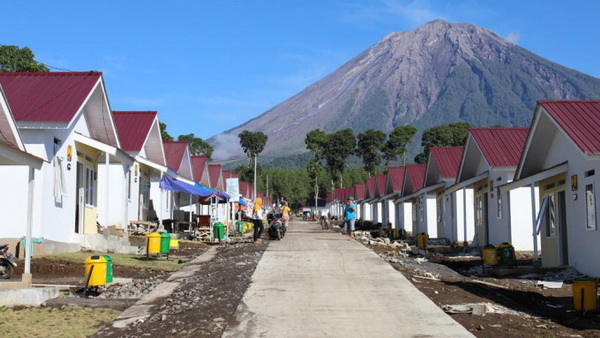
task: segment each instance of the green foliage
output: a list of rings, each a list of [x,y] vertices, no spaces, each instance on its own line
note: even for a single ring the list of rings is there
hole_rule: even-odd
[[[306,146],[307,144],[307,149],[313,153],[314,157],[317,161],[320,161],[323,155],[324,147],[327,141],[327,135],[323,131],[319,129],[315,129],[306,134],[305,141]]]
[[[383,158],[386,162],[386,167],[391,161],[395,161],[399,155],[403,155],[402,163],[405,164],[405,160],[408,147],[417,131],[416,127],[409,125],[404,126],[399,126],[393,129],[391,133],[389,134],[388,139],[383,149]]]
[[[355,137],[351,129],[347,128],[327,135],[327,140],[324,149],[323,155],[326,162],[326,166],[332,178],[332,182],[337,181],[340,177],[345,168],[347,158],[355,153],[356,141]]]
[[[356,151],[356,155],[362,158],[365,170],[371,175],[381,163],[382,152],[386,136],[384,132],[380,130],[370,129],[358,134],[358,142]]]
[[[259,131],[255,132],[251,132],[247,130],[243,130],[238,136],[240,140],[240,144],[244,152],[248,157],[253,158],[258,155],[264,150],[266,143],[269,137],[263,133]]]
[[[196,137],[193,133],[185,135],[181,135],[178,137],[178,141],[186,141],[190,150],[191,155],[202,155],[207,156],[209,162],[212,161],[212,156],[214,149],[210,144],[206,142],[203,139]]]
[[[422,146],[424,147],[424,151],[415,157],[415,162],[423,164],[426,163],[429,152],[429,148],[434,147],[444,147],[463,146],[471,126],[468,122],[458,122],[456,123],[452,123],[445,125],[433,127],[424,131],[422,138]]]
[[[161,132],[161,137],[163,141],[172,141],[174,140],[172,136],[166,131],[167,127],[166,123],[160,122],[159,121],[159,125]]]
[[[35,61],[33,52],[27,47],[19,48],[18,46],[10,45],[0,45],[0,72],[47,72],[50,70],[44,65]]]

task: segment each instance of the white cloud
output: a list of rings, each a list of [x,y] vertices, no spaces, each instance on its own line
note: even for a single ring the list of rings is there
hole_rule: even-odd
[[[222,134],[216,136],[212,141],[214,149],[213,158],[214,162],[243,158],[243,153],[240,146],[238,137],[234,135],[230,134]]]
[[[519,41],[521,37],[520,33],[515,33],[511,32],[504,38],[510,42],[515,43],[515,44]]]

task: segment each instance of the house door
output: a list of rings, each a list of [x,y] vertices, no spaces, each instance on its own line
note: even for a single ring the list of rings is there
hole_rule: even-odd
[[[488,211],[487,198],[488,194],[487,193],[480,194],[475,197],[475,230],[479,247],[489,244],[489,232]]]
[[[544,214],[543,223],[543,229],[541,229],[542,267],[555,267],[568,265],[568,239],[566,221],[566,195],[564,190],[560,191],[552,192],[544,196],[547,200],[547,207]]]

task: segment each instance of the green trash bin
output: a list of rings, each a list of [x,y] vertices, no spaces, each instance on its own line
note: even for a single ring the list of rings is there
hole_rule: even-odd
[[[164,253],[168,254],[170,250],[170,240],[171,236],[170,233],[164,232],[162,233],[160,233],[161,238],[160,239],[160,253]]]
[[[113,280],[113,272],[112,259],[111,257],[106,255],[102,255],[103,258],[107,261],[106,270],[106,283],[111,283]]]
[[[224,237],[224,229],[225,225],[222,223],[218,222],[213,225],[213,235],[215,239],[223,239]]]
[[[236,221],[235,223],[236,227],[236,232],[241,233],[239,234],[244,234],[245,230],[245,227],[244,222],[240,221]]]
[[[515,260],[515,253],[514,248],[510,243],[504,242],[498,246],[498,256],[500,264],[513,265],[516,263]]]

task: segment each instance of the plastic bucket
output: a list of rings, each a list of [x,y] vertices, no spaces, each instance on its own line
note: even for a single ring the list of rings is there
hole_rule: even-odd
[[[498,256],[498,252],[495,246],[491,245],[485,245],[481,250],[483,262],[484,264],[493,265],[494,265],[498,264],[499,260]]]
[[[500,263],[503,264],[514,264],[515,262],[515,256],[514,247],[509,243],[505,242],[501,244],[497,248]]]
[[[147,243],[147,252],[150,253],[160,253],[161,245],[161,235],[155,232],[146,235]]]
[[[417,247],[420,248],[427,248],[428,244],[428,238],[429,238],[428,234],[427,234],[423,232],[423,233],[417,235]]]
[[[101,286],[106,284],[107,276],[107,260],[102,256],[91,256],[86,259],[85,264],[85,276],[88,286]]]
[[[573,296],[573,303],[576,310],[586,311],[591,310],[597,310],[597,291],[598,279],[585,277],[583,278],[578,278],[574,279],[572,286]]]
[[[169,233],[165,232],[160,234],[160,253],[166,253],[168,254],[170,250],[170,239],[171,235]]]

